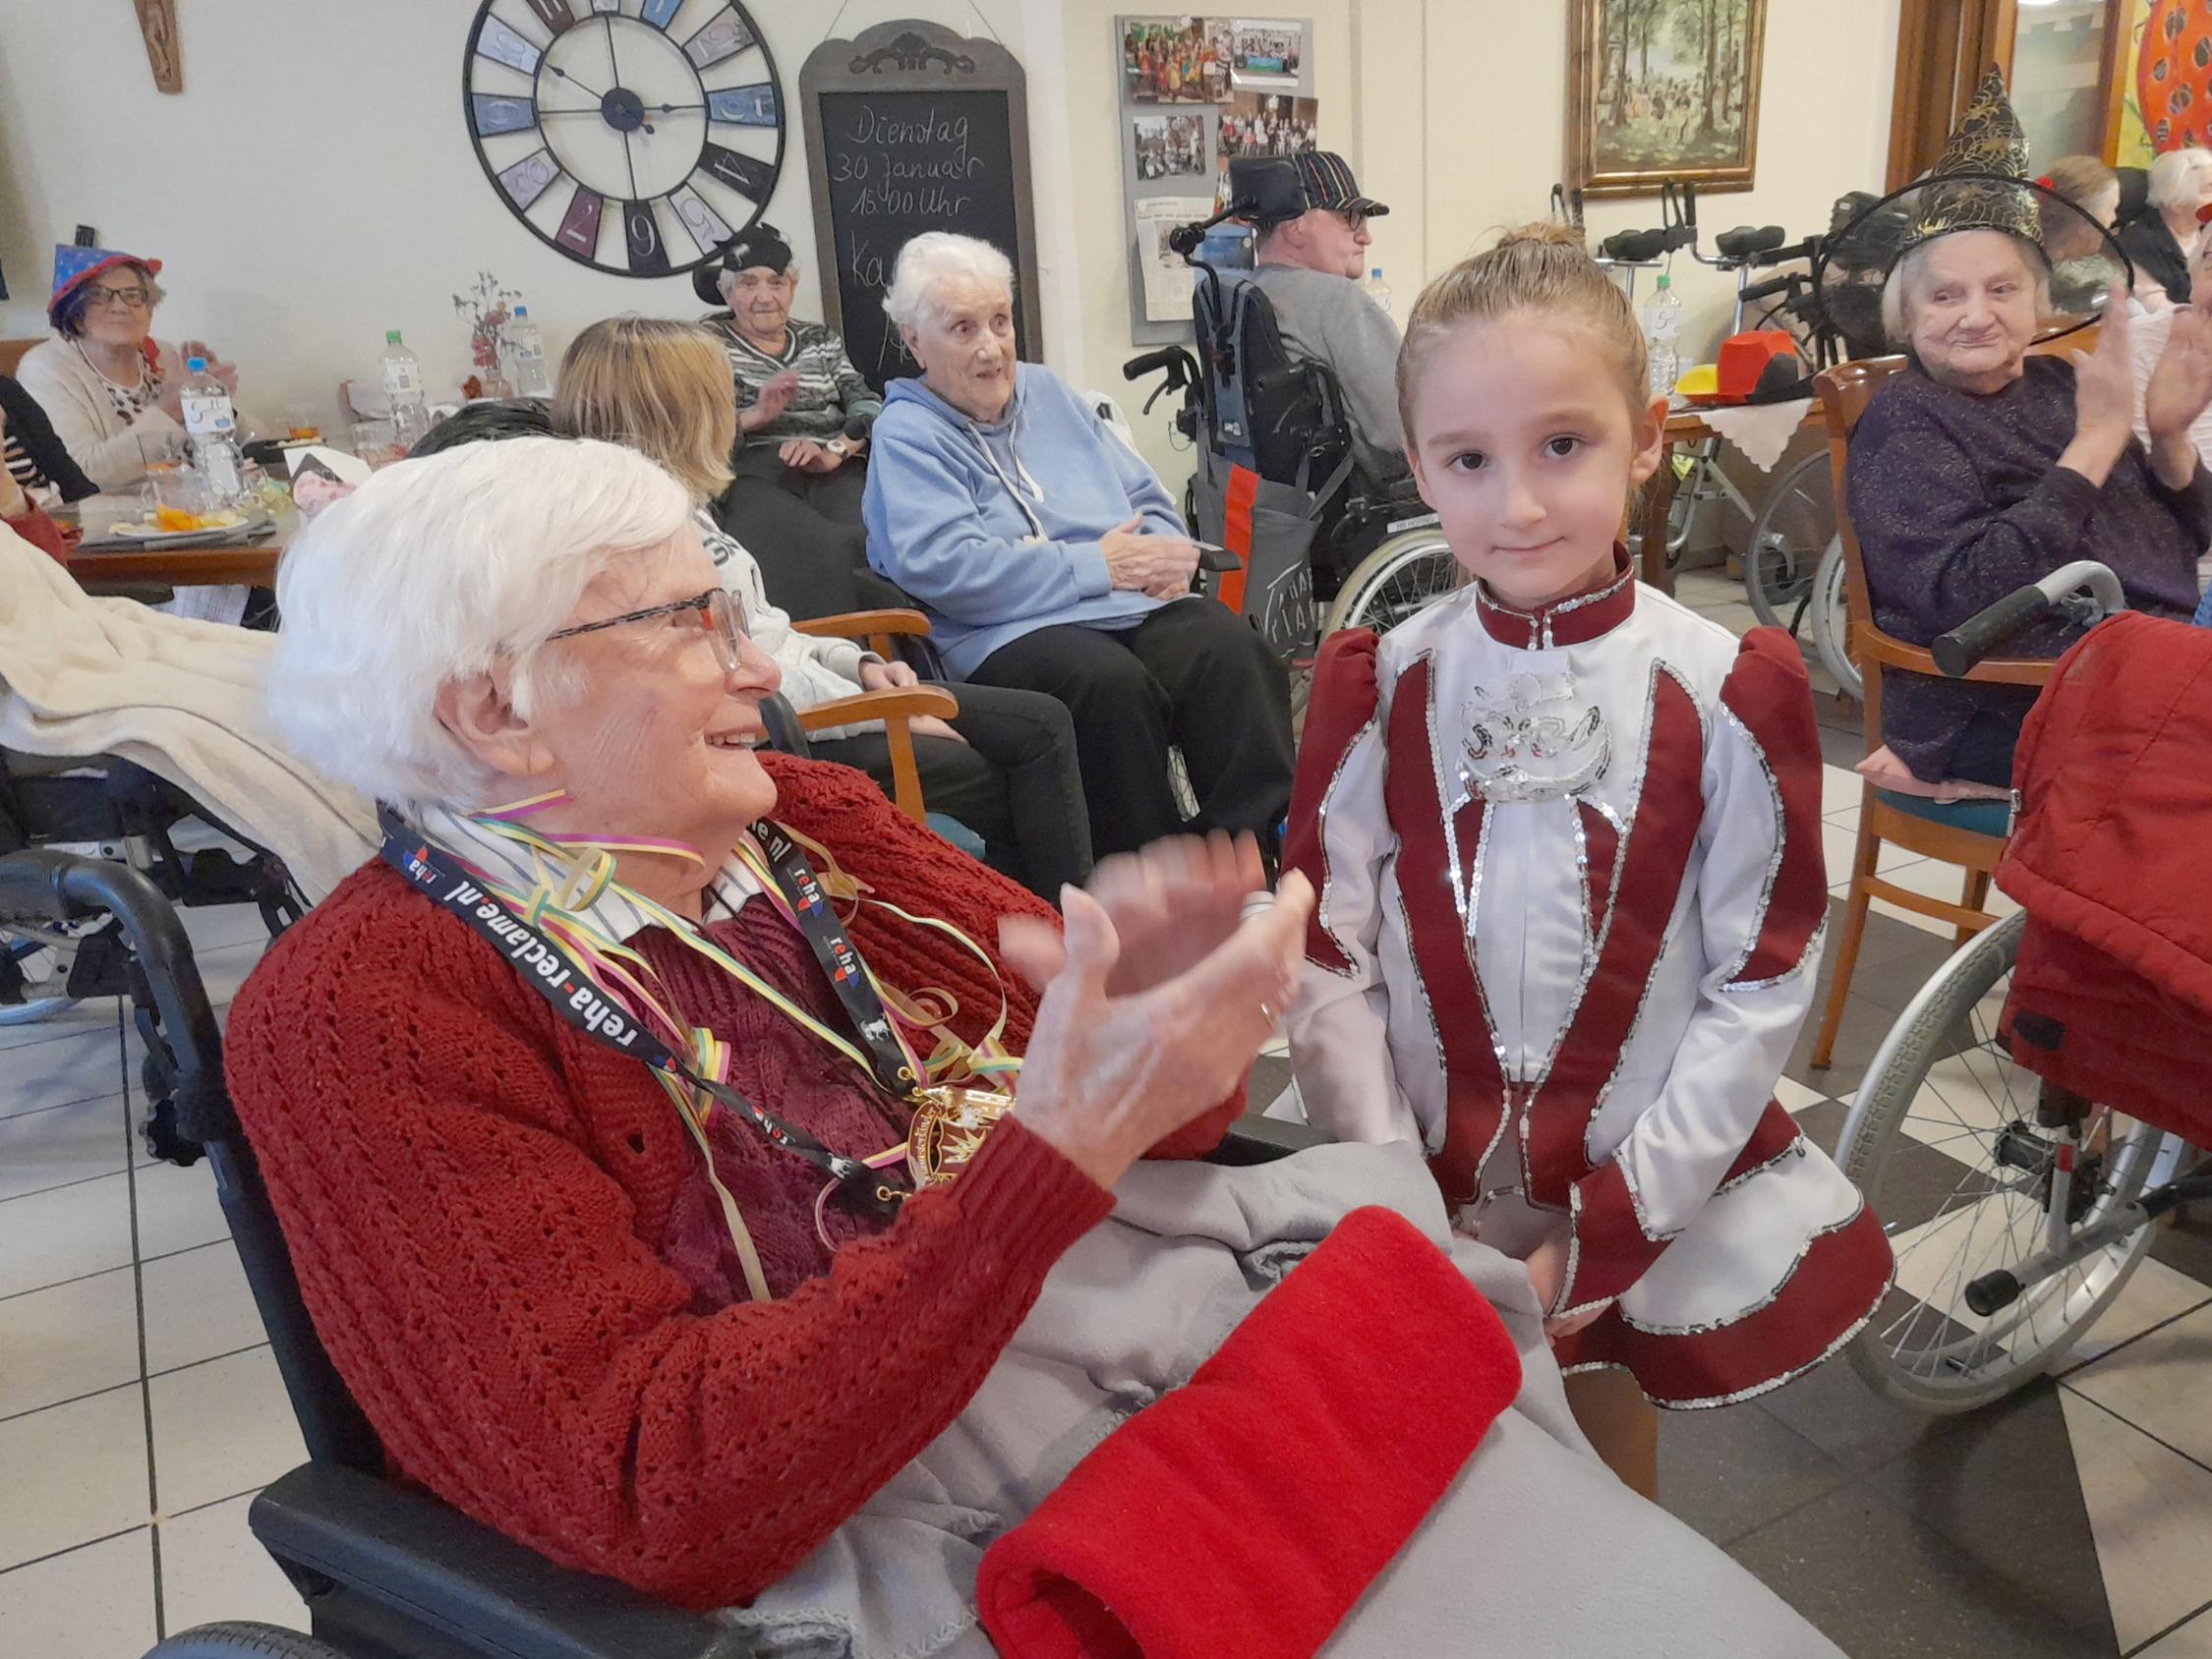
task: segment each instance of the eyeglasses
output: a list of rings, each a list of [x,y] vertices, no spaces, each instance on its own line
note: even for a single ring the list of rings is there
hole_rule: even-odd
[[[1366,229],[1368,221],[1367,213],[1352,211],[1338,211],[1337,215],[1351,233],[1357,235]]]
[[[133,310],[143,309],[148,302],[148,291],[143,286],[110,287],[101,285],[92,285],[87,289],[88,307],[97,307],[110,304],[119,303]]]
[[[746,634],[738,603],[726,589],[718,587],[693,598],[559,630],[549,636],[549,641],[562,639],[629,624],[692,612],[715,641],[724,670],[733,673],[740,668]]]

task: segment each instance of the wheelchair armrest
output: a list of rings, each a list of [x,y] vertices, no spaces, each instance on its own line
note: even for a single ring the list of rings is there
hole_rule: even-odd
[[[1270,1163],[1300,1151],[1332,1143],[1329,1136],[1306,1123],[1266,1117],[1256,1113],[1248,1113],[1233,1122],[1225,1138],[1204,1161],[1220,1165],[1238,1167]]]
[[[483,1654],[530,1655],[535,1659],[743,1659],[749,1648],[741,1632],[608,1579],[561,1568],[430,1496],[341,1465],[309,1463],[280,1477],[254,1500],[248,1516],[253,1532],[282,1565],[328,1578],[354,1597],[389,1612],[403,1625],[428,1629]]]

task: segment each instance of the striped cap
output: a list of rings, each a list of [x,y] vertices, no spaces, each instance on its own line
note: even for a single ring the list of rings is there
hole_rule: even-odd
[[[1389,207],[1362,195],[1350,166],[1340,154],[1310,149],[1295,156],[1308,207],[1357,213],[1372,218],[1388,214]]]

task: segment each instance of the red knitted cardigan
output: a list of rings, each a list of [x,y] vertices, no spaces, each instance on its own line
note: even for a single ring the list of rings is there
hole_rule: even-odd
[[[677,1207],[698,1186],[699,1154],[647,1069],[564,1027],[494,950],[378,863],[357,872],[270,949],[236,1001],[225,1037],[229,1086],[266,1180],[317,1331],[400,1474],[555,1560],[701,1608],[745,1601],[788,1571],[958,1415],[1024,1316],[1055,1259],[1113,1207],[1109,1194],[1012,1117],[954,1184],[916,1196],[887,1232],[850,1241],[786,1295],[767,1304],[715,1296],[666,1257]],[[780,820],[821,841],[879,896],[994,945],[999,916],[1052,912],[895,812],[864,773],[772,755]],[[952,989],[971,1037],[997,1007],[997,988],[955,944],[863,908],[852,937],[890,984]],[[724,1030],[737,1051],[730,1080],[748,1091],[797,1076],[787,1041],[747,1043]],[[1242,1091],[1155,1152],[1191,1156],[1213,1146],[1242,1106]],[[1014,1046],[1024,1044],[1036,1001],[1009,979]]]

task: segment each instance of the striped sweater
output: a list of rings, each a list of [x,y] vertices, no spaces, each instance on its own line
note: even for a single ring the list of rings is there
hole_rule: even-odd
[[[741,336],[730,314],[724,310],[702,319],[723,341],[731,365],[738,410],[753,408],[765,382],[786,369],[797,371],[798,386],[781,417],[746,436],[747,443],[779,443],[793,438],[824,440],[838,436],[851,415],[880,413],[883,403],[849,361],[841,335],[824,324],[794,320],[787,322],[784,349],[778,353],[764,351]]]

